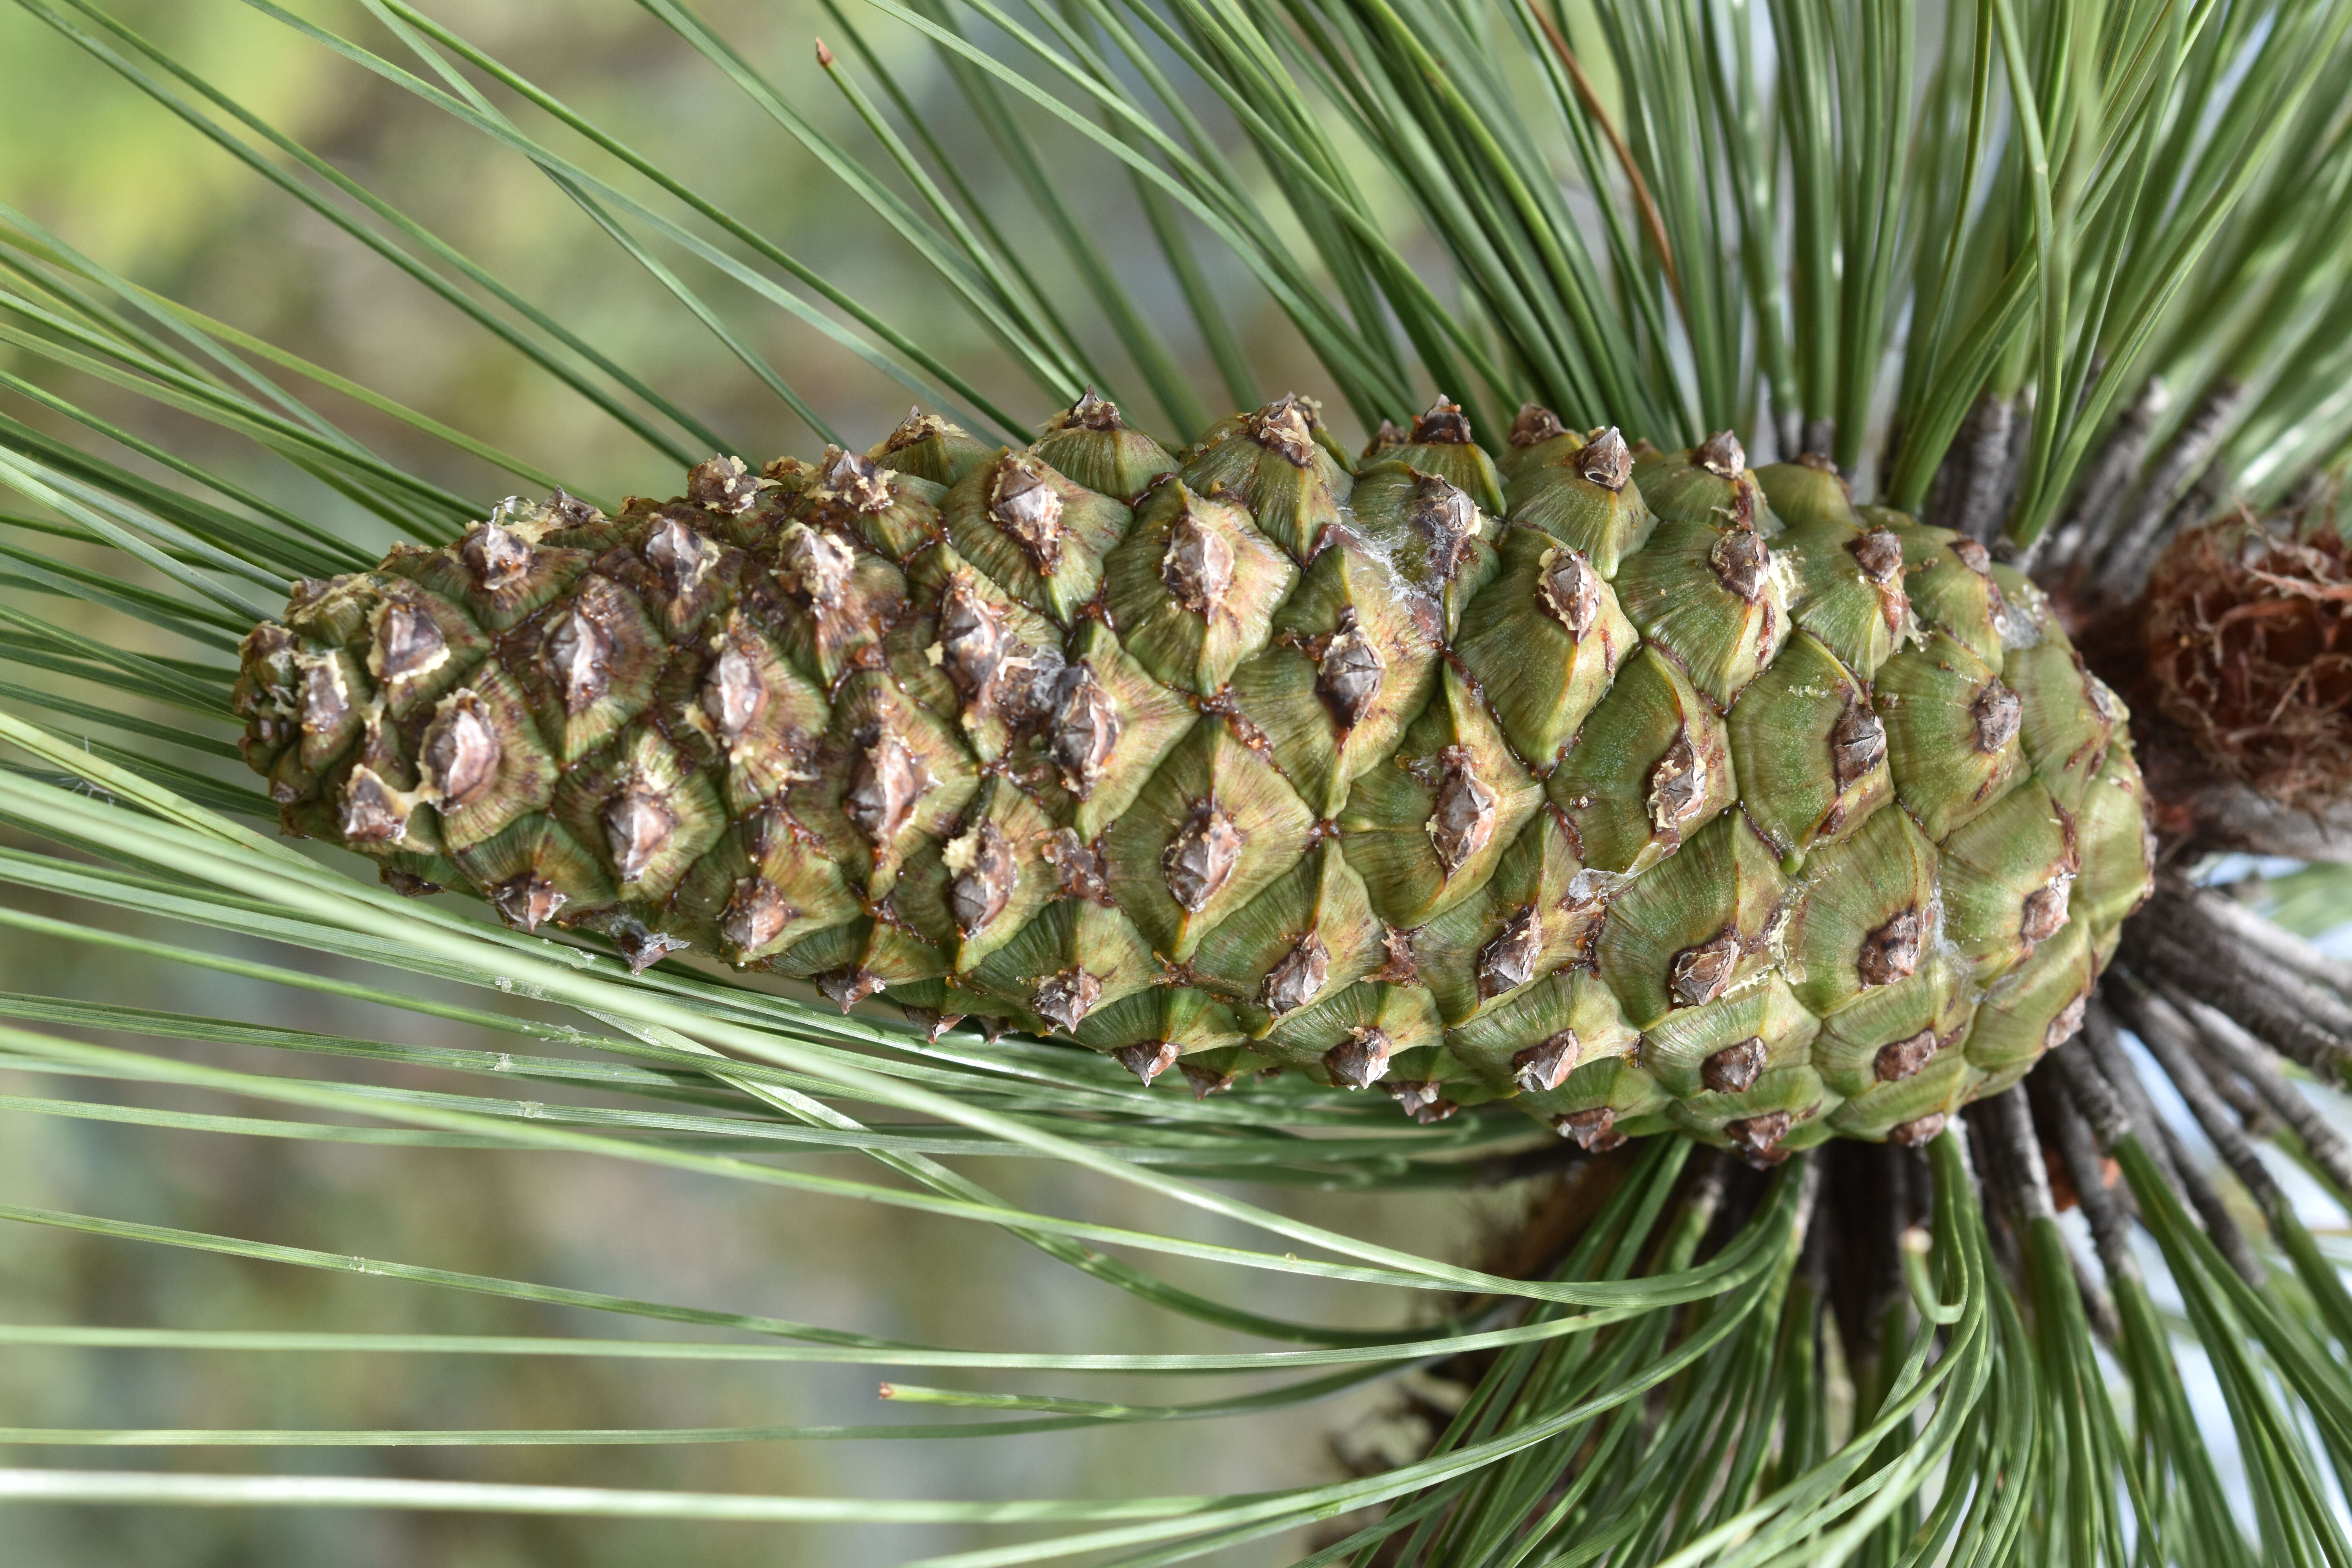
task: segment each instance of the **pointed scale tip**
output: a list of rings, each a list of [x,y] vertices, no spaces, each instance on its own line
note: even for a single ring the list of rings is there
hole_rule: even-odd
[[[1744,471],[1746,464],[1744,448],[1733,432],[1725,429],[1711,436],[1692,451],[1692,460],[1709,472],[1725,479],[1736,479]]]
[[[1515,447],[1532,447],[1566,434],[1565,425],[1553,411],[1531,401],[1521,405],[1507,434],[1508,443]]]
[[[1441,393],[1434,403],[1414,420],[1411,437],[1412,442],[1420,444],[1470,445],[1474,439],[1470,424],[1461,406]]]
[[[1622,491],[1632,476],[1633,454],[1618,427],[1612,426],[1604,428],[1589,441],[1578,458],[1578,470],[1588,481],[1612,491]]]

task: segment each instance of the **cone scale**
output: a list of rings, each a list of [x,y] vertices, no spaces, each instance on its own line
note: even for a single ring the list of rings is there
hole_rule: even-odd
[[[513,924],[602,933],[636,969],[683,952],[812,982],[844,1008],[879,995],[934,1021],[970,1017],[1103,1051],[1148,1082],[1171,1067],[1200,1094],[1270,1066],[1389,1094],[1421,1121],[1506,1098],[1590,1149],[1674,1126],[1763,1163],[1832,1136],[1922,1142],[1966,1101],[2005,1087],[2064,1035],[2150,879],[2139,782],[2117,700],[2087,673],[2035,589],[1966,540],[1853,501],[1825,464],[1750,468],[1728,436],[1670,455],[1526,409],[1495,456],[1446,401],[1349,461],[1307,398],[1288,396],[1171,454],[1089,393],[1027,450],[992,447],[919,413],[867,454],[698,466],[683,497],[604,515],[569,497],[506,505],[447,550],[399,549],[371,573],[296,585],[286,616],[247,638],[238,692],[246,753],[293,831],[344,843],[405,890],[468,888]]]

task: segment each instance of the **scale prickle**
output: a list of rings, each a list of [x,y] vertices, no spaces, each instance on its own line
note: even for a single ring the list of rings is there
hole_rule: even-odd
[[[570,497],[505,504],[448,549],[398,548],[371,573],[296,584],[285,616],[247,637],[238,690],[247,754],[289,829],[369,854],[403,890],[468,887],[513,924],[601,933],[635,967],[694,953],[812,983],[844,1008],[877,995],[941,1025],[965,1017],[1104,1051],[1148,1082],[1172,1067],[1202,1094],[1271,1067],[1388,1093],[1423,1121],[1505,1097],[1591,1149],[1672,1126],[1765,1163],[1832,1135],[1923,1142],[1964,1102],[2003,1089],[2068,1034],[2150,876],[2141,788],[2120,703],[2082,664],[2037,589],[1971,541],[1853,500],[1834,469],[1811,458],[1751,470],[1729,435],[1671,455],[1527,407],[1495,456],[1445,401],[1351,458],[1302,396],[1226,420],[1172,455],[1090,393],[1026,449],[994,447],[919,413],[869,452],[697,466],[682,498],[603,513]]]

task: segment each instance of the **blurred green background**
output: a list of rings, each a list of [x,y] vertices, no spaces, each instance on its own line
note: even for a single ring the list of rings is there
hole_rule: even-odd
[[[37,1116],[0,1100],[0,1200],[347,1254],[778,1315],[846,1329],[986,1349],[1230,1349],[1235,1342],[1147,1308],[972,1225],[740,1188],[563,1156],[210,1135]],[[0,3],[0,196],[111,268],[442,419],[603,496],[677,488],[668,464],[13,4]],[[235,0],[121,0],[110,9],[205,78],[419,219],[729,436],[751,461],[818,445],[778,401],[529,163]],[[0,1426],[404,1428],[704,1426],[887,1422],[871,1372],[480,1358],[283,1358],[0,1349]],[[1393,1396],[1379,1391],[1267,1417],[1011,1439],[615,1447],[305,1449],[10,1447],[2,1463],[331,1472],[830,1495],[966,1498],[1234,1492],[1334,1478],[1333,1433],[1361,1442]],[[861,295],[1014,410],[1043,414],[1043,397],[832,178],[663,26],[626,0],[452,0],[430,9]],[[100,1564],[878,1563],[1006,1537],[956,1530],[815,1530],[453,1516],[21,1508],[0,1510],[0,1561],[14,1568]],[[653,1325],[14,1224],[0,1229],[0,1313],[13,1322],[498,1332],[676,1333]],[[514,1043],[239,978],[120,963],[90,947],[19,937],[0,947],[0,986],[415,1043],[506,1048]],[[875,440],[905,411],[906,395],[814,332],[682,259],[678,268],[853,441]],[[793,105],[869,157],[875,148],[813,60],[813,40],[835,25],[815,0],[710,0],[700,11],[784,88]],[[1462,1258],[1505,1224],[1513,1197],[1288,1195],[1272,1201],[1392,1245]],[[69,391],[159,440],[378,542],[382,524],[215,429],[76,380]],[[1198,376],[1214,384],[1122,179],[1094,161],[1067,193]],[[1067,1170],[1003,1163],[979,1173],[1013,1201],[1124,1224],[1220,1237],[1125,1191],[1090,1191]],[[1202,250],[1267,388],[1318,385],[1262,295],[1205,244]],[[320,405],[382,453],[472,494],[511,488],[392,422],[327,394]],[[1413,1307],[1391,1296],[1252,1276],[1255,1309],[1334,1322],[1393,1322]],[[950,135],[977,136],[953,91],[916,42],[862,7],[851,14]],[[313,958],[153,920],[151,934],[265,963],[320,967]],[[90,1081],[87,1098],[236,1114],[250,1108],[199,1095]],[[392,49],[359,5],[297,5],[299,13]],[[1001,174],[982,193],[1014,233],[1037,219]],[[1039,268],[1084,323],[1099,320],[1042,241]],[[1,393],[11,414],[64,433],[66,426]],[[227,1048],[187,1047],[203,1059],[268,1068]],[[1218,1384],[1134,1387],[1197,1400]],[[1213,1294],[1236,1289],[1223,1272],[1188,1281]],[[1286,1561],[1300,1542],[1232,1562]]]

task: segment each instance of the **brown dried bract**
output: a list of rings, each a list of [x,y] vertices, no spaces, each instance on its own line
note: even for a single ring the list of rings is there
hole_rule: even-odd
[[[1539,606],[1580,642],[1601,619],[1601,581],[1583,553],[1566,547],[1546,550],[1539,559],[1537,596]]]
[[[1354,608],[1341,610],[1339,628],[1325,643],[1318,662],[1317,690],[1342,728],[1350,730],[1360,723],[1377,698],[1385,677],[1386,663],[1374,642],[1361,631]]]
[[[1884,763],[1887,752],[1885,724],[1857,699],[1850,701],[1830,734],[1830,747],[1835,787],[1841,795]]]
[[[1577,460],[1578,472],[1588,481],[1612,491],[1622,491],[1632,476],[1633,456],[1618,428],[1612,426],[1603,429],[1586,445]]]
[[[1351,1027],[1349,1037],[1325,1052],[1322,1060],[1334,1084],[1351,1089],[1364,1089],[1385,1076],[1393,1046],[1389,1035],[1375,1026],[1361,1026]]]
[[[622,922],[611,934],[615,947],[634,974],[641,974],[645,970],[671,953],[688,949],[691,944],[686,940],[668,933],[654,931],[635,921]]]
[[[600,816],[618,879],[625,883],[638,880],[674,837],[680,820],[666,796],[653,788],[635,784],[608,800]]]
[[[2071,878],[2063,877],[2028,894],[2021,904],[2020,935],[2024,942],[2036,945],[2055,936],[2064,926],[2069,917]]]
[[[1891,529],[1882,526],[1863,533],[1848,542],[1845,548],[1853,554],[1864,575],[1874,584],[1883,588],[1897,584],[1903,580],[1904,552],[1900,537]]]
[[[695,466],[688,474],[688,497],[694,504],[710,511],[732,516],[749,510],[757,500],[760,486],[756,477],[749,473],[741,458],[730,456],[715,456]]]
[[[741,738],[763,712],[769,697],[755,658],[739,637],[730,637],[720,644],[717,654],[705,671],[699,692],[700,706],[721,738],[731,743]]]
[[[1651,772],[1647,801],[1655,837],[1678,844],[1684,832],[1704,805],[1708,783],[1704,758],[1697,751],[1685,725]]]
[[[814,983],[821,993],[835,1004],[842,1013],[846,1014],[865,1000],[880,993],[887,983],[872,971],[857,966],[830,971],[816,977]]]
[[[1450,583],[1459,572],[1477,529],[1478,516],[1476,504],[1465,491],[1444,479],[1425,474],[1418,477],[1416,498],[1410,516],[1411,524],[1428,540],[1431,568],[1440,582]]]
[[[1622,1145],[1628,1138],[1615,1130],[1614,1108],[1602,1106],[1568,1113],[1559,1118],[1553,1124],[1561,1136],[1572,1139],[1589,1153],[1601,1153]]]
[[[1289,394],[1244,418],[1244,430],[1260,446],[1300,469],[1309,466],[1315,450],[1310,417],[1297,394]]]
[[[823,495],[846,505],[852,511],[863,514],[877,513],[888,508],[892,499],[887,473],[876,464],[853,452],[829,446],[820,461],[818,485]]]
[[[795,913],[776,886],[764,877],[750,876],[737,879],[718,925],[722,938],[739,953],[747,953],[767,947],[780,939]]]
[[[1517,1052],[1511,1059],[1514,1079],[1521,1091],[1533,1093],[1557,1089],[1578,1063],[1581,1042],[1572,1028],[1563,1028],[1538,1043]]]
[[[948,866],[956,872],[950,887],[950,909],[960,931],[968,938],[981,934],[1005,910],[1018,882],[1018,866],[1013,842],[992,820],[983,820],[968,836],[950,842],[945,851]]]
[[[1761,600],[1770,570],[1770,553],[1760,535],[1753,528],[1740,527],[1727,531],[1710,550],[1709,561],[1715,575],[1725,590],[1752,605]]]
[[[1975,745],[1979,752],[1990,756],[2016,739],[2021,727],[2021,703],[2017,692],[1998,679],[1987,683],[1972,702],[1970,710],[1975,727]]]
[[[1470,424],[1460,405],[1441,394],[1433,404],[1414,420],[1410,438],[1414,444],[1470,445],[1474,438]]]
[[[1874,1056],[1873,1068],[1874,1078],[1880,1082],[1895,1082],[1911,1077],[1922,1070],[1937,1051],[1939,1042],[1932,1029],[1924,1029],[1911,1037],[1882,1046]]]
[[[1476,958],[1475,977],[1479,996],[1485,1000],[1526,984],[1533,979],[1543,945],[1544,933],[1538,910],[1531,906],[1521,909],[1508,920],[1502,931],[1482,947]]]
[[[1196,1100],[1205,1100],[1209,1095],[1228,1090],[1234,1085],[1234,1074],[1202,1063],[1187,1059],[1180,1059],[1178,1066],[1189,1082]]]
[[[1909,1147],[1921,1147],[1931,1142],[1943,1131],[1949,1120],[1946,1112],[1935,1111],[1898,1124],[1888,1130],[1887,1138],[1889,1142]]]
[[[466,689],[446,699],[425,731],[419,750],[420,763],[443,810],[470,805],[484,796],[499,775],[502,745],[486,704],[474,691]]]
[[[1449,1119],[1459,1109],[1456,1103],[1444,1096],[1442,1083],[1434,1080],[1409,1080],[1387,1079],[1381,1086],[1416,1122],[1426,1126]]]
[[[1160,563],[1160,579],[1182,607],[1206,619],[1221,607],[1235,579],[1235,555],[1231,542],[1223,534],[1188,510],[1172,526]]]
[[[918,801],[932,786],[930,779],[904,740],[894,732],[872,727],[861,736],[843,805],[845,813],[869,842],[880,847],[891,842],[911,821]]]
[[[1557,415],[1549,408],[1528,402],[1520,405],[1507,437],[1509,445],[1515,447],[1532,447],[1567,434],[1566,428]]]
[[[1041,462],[1010,454],[999,462],[989,482],[989,520],[1021,544],[1037,572],[1050,577],[1058,567],[1066,529],[1062,521],[1064,503],[1052,485]]]
[[[1076,830],[1066,826],[1055,830],[1045,842],[1040,853],[1055,872],[1059,897],[1106,904],[1109,901],[1106,872],[1099,855],[1080,839]]]
[[[2067,1042],[2081,1029],[2089,999],[2089,991],[2076,994],[2053,1018],[2046,1029],[2043,1044],[2044,1050],[2054,1050]]]
[[[1135,1075],[1142,1085],[1148,1086],[1162,1072],[1178,1059],[1181,1048],[1172,1041],[1138,1043],[1108,1052],[1111,1058]]]
[[[697,587],[717,564],[720,554],[718,545],[676,515],[666,515],[647,534],[642,548],[646,560],[655,569],[666,592],[673,597],[682,597]]]
[[[1318,995],[1328,979],[1330,953],[1318,934],[1311,931],[1303,933],[1286,955],[1267,973],[1261,986],[1260,1000],[1268,1012],[1279,1017],[1307,1005]]]
[[[541,923],[552,920],[569,900],[568,895],[536,870],[523,872],[494,887],[489,893],[494,905],[508,922],[528,932],[534,931]]]
[[[309,658],[302,659],[299,706],[299,727],[307,733],[316,736],[333,732],[352,710],[341,661],[331,658]]]
[[[1779,1163],[1786,1154],[1779,1146],[1789,1131],[1794,1120],[1791,1111],[1775,1110],[1727,1122],[1723,1130],[1736,1151],[1751,1164],[1768,1165]]]
[[[1487,847],[1493,837],[1498,819],[1498,795],[1475,773],[1473,757],[1466,748],[1456,744],[1441,751],[1438,760],[1443,770],[1426,832],[1446,876],[1450,878],[1464,863]]]
[[[529,575],[533,559],[531,545],[522,535],[488,521],[473,525],[460,542],[459,553],[478,586],[494,594],[512,587]]]
[[[855,567],[856,556],[849,545],[834,534],[796,522],[786,528],[781,539],[775,575],[781,586],[821,610],[839,606]]]
[[[597,596],[583,595],[582,601],[551,627],[541,647],[541,662],[562,693],[567,713],[577,716],[610,690],[610,670],[615,649],[614,637],[595,610]]]
[[[1102,988],[1098,978],[1083,969],[1075,967],[1047,977],[1035,990],[1031,1000],[1031,1009],[1054,1026],[1073,1034],[1099,999]]]
[[[1761,1075],[1768,1058],[1767,1046],[1760,1037],[1751,1037],[1734,1045],[1718,1049],[1706,1058],[1701,1066],[1701,1079],[1706,1089],[1721,1093],[1738,1093],[1751,1088]]]
[[[1084,799],[1102,779],[1125,725],[1110,696],[1087,663],[1081,661],[1064,673],[1059,700],[1051,719],[1047,740],[1049,752],[1069,791]]]
[[[2241,515],[2188,530],[2169,545],[2155,567],[2141,616],[2150,681],[2161,710],[2216,768],[2288,808],[2315,811],[2352,797],[2352,550],[2338,531],[2334,499],[2260,521]]]
[[[970,572],[959,569],[940,595],[939,622],[941,665],[967,704],[985,710],[1002,666],[1015,646],[1003,612],[981,592]]]
[[[1900,910],[1864,938],[1856,960],[1857,975],[1864,987],[1885,985],[1916,973],[1921,957],[1925,929],[1921,911],[1914,905]]]
[[[1711,436],[1692,450],[1692,461],[1708,472],[1723,479],[1737,479],[1745,469],[1745,453],[1741,444],[1731,431],[1726,430]]]
[[[1743,952],[1738,931],[1727,929],[1710,939],[1677,952],[1668,964],[1668,987],[1676,1005],[1687,1007],[1700,1006],[1717,999],[1728,986]]]
[[[1379,983],[1400,985],[1412,985],[1419,983],[1419,963],[1411,931],[1384,926],[1382,934],[1383,963],[1369,978]]]
[[[1163,875],[1171,896],[1189,913],[1198,913],[1228,884],[1239,866],[1244,839],[1223,806],[1212,798],[1198,801],[1162,854]]]
[[[405,838],[411,806],[408,801],[365,764],[354,766],[344,786],[341,830],[345,842],[355,845],[396,844]]]
[[[1076,402],[1053,422],[1055,429],[1079,428],[1100,431],[1118,431],[1128,427],[1117,405],[1100,395],[1090,385]]]
[[[377,623],[370,662],[374,673],[388,684],[420,677],[436,668],[450,657],[446,642],[436,621],[422,606],[402,600],[387,603]]]

